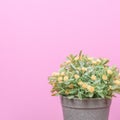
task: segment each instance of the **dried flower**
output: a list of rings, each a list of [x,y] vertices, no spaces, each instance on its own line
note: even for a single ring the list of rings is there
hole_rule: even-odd
[[[78,79],[80,76],[77,74],[75,74],[74,77],[76,79]]]
[[[92,61],[94,59],[92,57],[88,57],[88,60]]]
[[[83,67],[80,69],[84,72],[88,71],[87,70],[87,68]]]
[[[83,85],[83,83],[84,82],[80,81],[79,80],[78,85],[82,86],[80,85]]]
[[[58,82],[61,83],[62,83],[62,77],[58,77]]]
[[[75,85],[71,84],[70,83],[69,88],[73,89],[75,87],[73,86]]]
[[[102,62],[100,61],[102,60],[98,59],[96,61],[98,64]]]
[[[106,75],[103,75],[102,78],[103,80],[107,80],[108,79]]]
[[[67,95],[70,93],[69,90],[66,90],[65,93]]]
[[[92,63],[94,65],[98,64],[97,63],[97,61],[93,60]]]
[[[70,64],[71,62],[72,61],[68,60],[67,59],[66,64]]]
[[[86,89],[88,85],[85,83],[83,83],[82,86],[82,88]]]
[[[96,76],[94,75],[92,75],[91,78],[92,80],[96,80]]]
[[[64,81],[67,81],[68,80],[68,76],[65,76],[64,79]]]
[[[59,73],[58,72],[54,72],[53,71],[52,76],[59,76]]]
[[[107,72],[109,75],[113,74],[112,70],[108,69]]]
[[[113,82],[117,85],[120,85],[120,80],[116,80]]]
[[[87,88],[89,92],[93,93],[95,89],[94,87],[90,86],[87,87]]]
[[[64,76],[65,74],[65,72],[61,72],[61,74],[59,75]]]

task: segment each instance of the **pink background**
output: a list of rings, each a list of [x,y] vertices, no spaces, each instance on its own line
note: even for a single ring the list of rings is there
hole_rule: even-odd
[[[111,64],[116,64],[119,68],[120,64],[120,56],[119,52],[120,42],[120,4],[119,0],[1,0],[0,3],[0,120],[63,120],[59,97],[51,97],[50,91],[51,87],[48,83],[47,77],[54,71],[58,69],[60,63],[64,61],[66,56],[70,53],[78,53],[81,49],[87,54],[97,57],[106,57],[111,59]],[[120,96],[116,97],[118,98],[114,98],[111,108],[110,116],[110,120],[120,120]]]

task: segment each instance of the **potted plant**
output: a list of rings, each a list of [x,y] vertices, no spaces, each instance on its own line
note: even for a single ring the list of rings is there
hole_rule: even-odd
[[[115,94],[120,92],[120,74],[118,68],[114,66],[110,66],[108,65],[109,61],[108,59],[102,58],[93,58],[86,55],[82,54],[82,51],[80,51],[79,55],[69,55],[64,63],[60,65],[60,68],[58,72],[54,72],[49,78],[49,82],[52,86],[52,90],[51,91],[53,96],[60,95],[61,97],[61,102],[63,110],[64,120],[108,120],[109,113],[109,109],[111,104],[112,97],[116,95]]]

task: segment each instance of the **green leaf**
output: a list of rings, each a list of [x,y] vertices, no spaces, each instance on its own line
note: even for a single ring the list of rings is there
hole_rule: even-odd
[[[65,83],[64,81],[64,84],[69,85],[70,83],[70,81],[66,81]]]
[[[74,58],[74,57],[71,53],[67,58],[67,59],[72,61]]]
[[[99,96],[102,98],[104,98],[104,94],[103,93],[99,93]]]
[[[93,93],[89,93],[89,97],[92,98],[94,94]]]
[[[104,65],[108,63],[110,61],[107,59],[103,61],[103,63]]]
[[[85,64],[81,61],[79,61],[80,68],[81,67],[85,66],[83,65]]]
[[[72,69],[76,70],[76,67],[72,64],[70,64],[72,68]]]
[[[106,96],[106,98],[111,99],[112,99],[112,96]],[[114,95],[114,97],[115,97],[115,96]]]
[[[82,96],[81,92],[78,92],[78,98],[82,99]]]
[[[57,93],[61,94],[65,92],[65,90],[63,89],[61,90]]]
[[[59,69],[59,72],[63,72],[64,71],[64,67],[63,67]]]
[[[74,97],[74,95],[70,95],[66,97],[69,99],[73,99]]]
[[[76,89],[72,89],[70,92],[70,94],[76,94],[77,92],[77,90]]]
[[[100,83],[100,80],[96,80],[95,79],[94,84],[96,84]]]

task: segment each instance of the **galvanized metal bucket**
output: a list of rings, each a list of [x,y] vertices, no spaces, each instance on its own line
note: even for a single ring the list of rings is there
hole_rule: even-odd
[[[66,97],[61,96],[61,101],[63,112],[64,120],[108,120],[110,106],[111,104],[111,100],[109,99],[101,99],[93,98],[81,100],[77,98],[73,99],[69,99]]]

